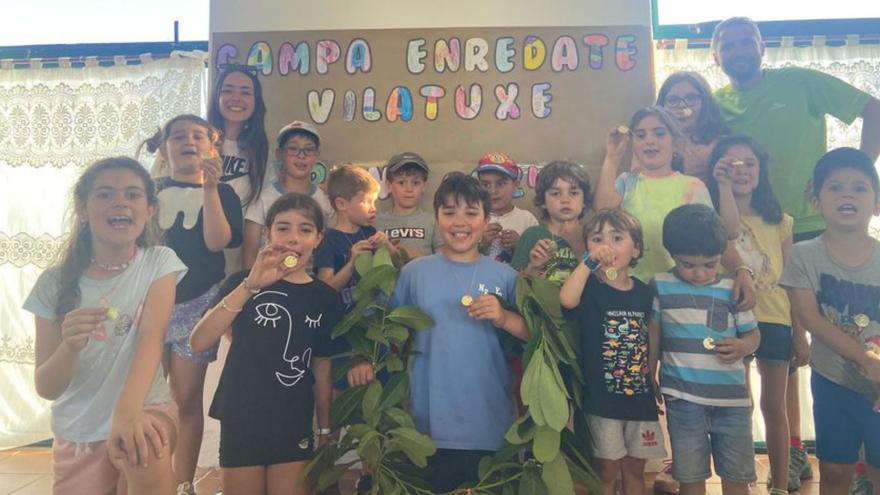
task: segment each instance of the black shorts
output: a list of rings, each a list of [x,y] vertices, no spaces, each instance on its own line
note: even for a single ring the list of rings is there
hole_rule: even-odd
[[[428,458],[428,469],[432,491],[436,493],[446,493],[454,490],[466,482],[479,482],[479,473],[478,468],[480,459],[487,455],[492,455],[492,451],[438,449],[434,455]]]
[[[790,363],[793,351],[792,334],[791,326],[773,323],[758,322],[761,337],[760,344],[754,355],[759,360],[773,364],[786,365]]]
[[[314,446],[313,435],[310,427],[305,429],[301,428],[291,429],[279,428],[275,429],[267,428],[254,422],[239,423],[226,421],[221,421],[221,429],[219,455],[219,467],[226,468],[256,466],[265,466],[284,463],[310,460],[314,452]]]

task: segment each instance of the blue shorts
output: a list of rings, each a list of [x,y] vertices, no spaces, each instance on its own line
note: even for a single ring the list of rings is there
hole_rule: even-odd
[[[864,445],[866,462],[873,467],[880,468],[880,413],[873,411],[872,405],[866,398],[854,391],[833,382],[813,370],[811,381],[816,438],[816,455],[822,461],[838,464],[854,464],[858,461],[860,446]]]
[[[667,420],[673,459],[672,472],[674,479],[682,483],[696,483],[705,481],[711,477],[710,456],[714,459],[714,467],[717,474],[722,478],[735,483],[747,483],[756,481],[754,444],[752,438],[751,407],[729,407],[707,406],[680,399],[665,396]]]
[[[784,365],[789,365],[791,360],[793,346],[792,331],[791,326],[773,323],[759,322],[758,325],[761,334],[760,345],[753,355],[759,360],[773,364]]]

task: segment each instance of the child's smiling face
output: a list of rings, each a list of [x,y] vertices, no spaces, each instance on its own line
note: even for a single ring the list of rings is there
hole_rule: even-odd
[[[818,197],[813,198],[813,206],[823,216],[829,229],[848,230],[867,230],[871,217],[880,214],[880,203],[877,192],[873,188],[869,177],[860,171],[852,168],[840,168],[829,174],[822,185]]]

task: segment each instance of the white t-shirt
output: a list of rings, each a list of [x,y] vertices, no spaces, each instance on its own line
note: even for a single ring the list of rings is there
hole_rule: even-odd
[[[500,224],[503,230],[512,230],[521,235],[528,228],[539,224],[535,216],[530,212],[514,206],[512,210],[502,215],[490,214],[489,219],[489,223],[496,223]],[[500,262],[510,263],[512,258],[513,252],[503,249],[500,238],[494,241],[488,250],[487,255]]]
[[[239,197],[244,207],[251,190],[249,172],[251,164],[247,156],[241,154],[236,140],[224,139],[220,151],[222,163],[223,173],[221,180],[231,186]]]
[[[264,187],[259,197],[248,206],[245,213],[245,220],[250,221],[265,227],[266,214],[273,203],[285,193],[281,185],[277,180],[274,180]],[[330,203],[329,198],[325,192],[317,186],[313,185],[310,195],[320,205],[324,219],[324,228],[325,230],[333,226],[335,221],[335,212]]]
[[[90,339],[79,353],[68,385],[59,398],[53,401],[51,423],[55,435],[71,442],[87,442],[106,441],[109,436],[113,413],[128,376],[139,342],[139,325],[146,296],[154,281],[176,271],[178,283],[188,270],[171,248],[160,246],[142,248],[126,269],[112,278],[99,280],[81,276],[79,283],[81,297],[78,307],[100,307],[102,297],[119,313],[116,318],[105,322],[106,340]],[[56,320],[60,317],[55,312],[59,280],[57,271],[51,268],[41,275],[22,307],[37,316],[50,320]],[[160,363],[144,402],[145,405],[166,403],[172,400]]]

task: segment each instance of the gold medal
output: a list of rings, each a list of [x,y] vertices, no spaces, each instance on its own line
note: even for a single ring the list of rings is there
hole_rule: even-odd
[[[853,320],[856,326],[861,330],[869,326],[870,322],[870,318],[865,314],[860,313],[854,316]]]
[[[463,296],[462,296],[460,300],[461,304],[466,307],[469,307],[473,302],[473,298],[471,295],[467,294]]]
[[[119,316],[119,312],[117,308],[115,307],[109,307],[107,310],[106,315],[108,319],[113,320],[117,319]]]
[[[206,151],[202,152],[201,157],[204,160],[210,160],[214,158],[214,152],[212,151]]]
[[[715,342],[713,338],[709,337],[703,339],[702,343],[703,347],[707,350],[713,350],[715,347]]]
[[[618,277],[618,272],[615,268],[611,267],[610,267],[605,270],[605,276],[607,280],[613,281],[617,279]]]
[[[558,245],[556,241],[552,240],[550,240],[548,245],[548,249],[551,251],[555,251],[558,249]]]
[[[283,263],[285,267],[290,268],[294,268],[298,263],[298,257],[294,255],[288,255],[288,256],[284,258]]]
[[[689,108],[690,107],[685,107],[680,112],[683,117],[687,118],[692,116],[694,112],[693,109]]]
[[[628,127],[624,125],[621,125],[617,127],[616,131],[620,134],[627,134],[629,133],[629,129]]]

